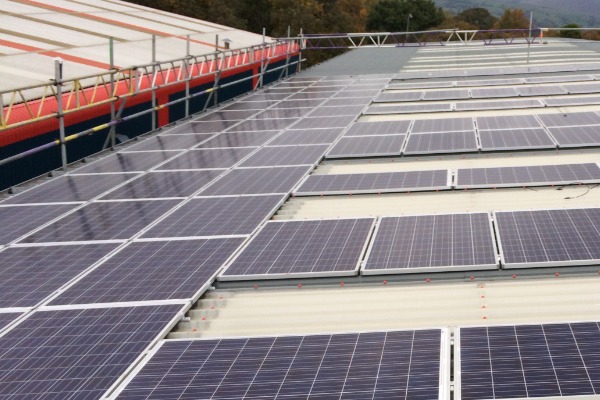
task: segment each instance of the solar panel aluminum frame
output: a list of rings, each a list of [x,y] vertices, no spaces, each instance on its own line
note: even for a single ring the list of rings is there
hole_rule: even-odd
[[[407,274],[434,272],[472,271],[477,270],[498,270],[499,266],[498,247],[494,239],[494,228],[492,223],[491,214],[488,212],[489,225],[490,233],[496,256],[496,264],[469,265],[465,266],[443,266],[427,267],[405,268],[381,269],[365,269],[367,263],[375,243],[381,222],[385,218],[411,217],[426,216],[430,216],[430,214],[408,215],[387,216],[379,217],[377,219],[375,230],[372,235],[369,243],[369,247],[361,265],[360,274],[365,276],[374,275]],[[455,215],[482,214],[482,212],[464,212],[462,213],[440,214],[435,215]]]
[[[362,261],[365,255],[368,245],[371,240],[375,226],[376,218],[366,217],[364,218],[338,218],[338,220],[372,219],[372,223],[366,236],[366,239],[360,252],[356,266],[353,270],[343,271],[336,271],[285,273],[272,274],[236,275],[224,275],[227,270],[236,260],[252,243],[267,225],[265,222],[251,239],[246,242],[236,253],[234,257],[226,264],[217,278],[218,281],[245,281],[268,280],[297,279],[295,278],[320,278],[358,276]],[[297,220],[277,220],[268,222],[272,224],[278,224]],[[325,221],[322,219],[303,219],[302,222],[317,221]]]
[[[150,349],[154,349],[161,340],[166,337],[169,332],[185,317],[185,313],[190,309],[191,303],[186,304],[182,304],[180,309],[171,320],[148,345],[141,353],[126,369],[107,390],[101,398],[105,399],[110,397],[111,395],[148,355]],[[38,312],[64,310],[78,310],[96,308],[108,308],[101,303],[84,307],[78,306],[52,306],[42,307],[38,310],[33,312]],[[177,304],[181,304],[171,301],[163,301],[159,302],[122,303],[112,303],[109,308],[155,306]],[[0,332],[0,337],[4,336],[9,330]],[[19,323],[27,319],[25,318],[20,318]],[[13,327],[18,324],[12,324]]]
[[[344,191],[339,190],[323,192],[301,192],[299,191],[301,187],[312,175],[308,175],[300,181],[298,185],[292,191],[292,197],[326,196],[334,195],[363,194],[392,193],[399,193],[423,191],[431,191],[448,190],[452,189],[453,183],[453,171],[449,169],[447,172],[447,184],[444,186],[418,187],[414,188],[393,188],[371,189]],[[346,174],[335,174],[338,175],[356,175],[352,173],[348,173]],[[365,173],[364,175],[372,174],[376,175],[381,173]],[[399,172],[406,172],[404,171],[396,171]]]
[[[451,333],[447,327],[435,328],[417,328],[410,331],[439,330],[441,335],[440,340],[439,394],[438,400],[450,400],[451,384]],[[111,388],[111,399],[116,399],[147,365],[167,342],[213,341],[217,340],[238,339],[248,339],[244,336],[233,336],[225,338],[169,339],[162,339],[147,352],[142,360],[134,364],[134,368],[129,369],[124,378],[120,380],[116,388]],[[334,335],[347,334],[379,333],[384,331],[365,330],[367,331],[339,332],[327,332],[302,334],[302,333],[274,335],[262,335],[252,336],[253,339],[268,338],[276,337],[279,338],[305,336]],[[409,331],[404,329],[386,331],[391,332]]]
[[[594,180],[560,181],[534,182],[516,183],[501,183],[492,185],[490,184],[458,184],[458,175],[461,170],[478,169],[496,169],[492,167],[490,168],[457,168],[454,173],[455,178],[454,189],[487,189],[521,187],[551,186],[562,186],[584,184],[595,184],[600,183],[600,180]],[[589,163],[591,164],[595,164],[600,168],[599,163]],[[498,167],[498,169],[506,168],[508,167]],[[537,167],[537,165],[531,167]]]
[[[537,209],[535,210],[523,210],[501,211],[495,211],[491,214],[493,215],[494,226],[497,242],[497,248],[499,253],[501,269],[505,270],[512,269],[537,268],[572,266],[588,266],[600,264],[600,259],[577,260],[557,261],[522,263],[506,263],[504,253],[502,242],[502,239],[499,228],[497,224],[497,219],[496,215],[499,213],[504,213],[540,211],[551,211],[556,210],[563,211],[566,209]],[[568,210],[588,209],[597,208],[595,207],[581,207],[577,208],[569,208]]]

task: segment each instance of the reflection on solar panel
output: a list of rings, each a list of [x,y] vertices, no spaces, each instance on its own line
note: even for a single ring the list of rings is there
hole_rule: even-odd
[[[439,133],[413,134],[409,135],[408,141],[405,149],[402,153],[407,154],[447,153],[457,152],[477,151],[478,149],[475,133],[470,131],[468,132],[453,132]]]
[[[497,269],[498,265],[490,217],[489,213],[475,213],[471,214],[460,214],[390,217],[382,218],[375,232],[373,240],[362,270],[361,274],[410,273],[429,271],[470,270],[481,269]]]
[[[374,122],[355,122],[344,134],[344,136],[359,136],[378,135],[407,134],[410,125],[410,121],[376,121]]]
[[[474,129],[473,118],[444,118],[442,119],[424,119],[416,120],[411,130],[412,133],[424,133],[447,132],[469,131]]]
[[[310,99],[306,100],[285,100],[271,107],[271,109],[283,109],[304,108],[314,108],[318,106],[323,103],[323,99],[315,99],[311,100]]]
[[[242,163],[240,166],[245,167],[275,166],[296,165],[312,165],[321,160],[329,145],[323,145],[288,146],[268,147],[264,147],[260,149],[254,154]]]
[[[465,99],[469,99],[469,91],[464,89],[453,89],[451,90],[439,90],[425,91],[423,94],[423,100],[429,101],[432,100],[442,100]]]
[[[323,107],[336,106],[361,106],[359,105],[365,106],[371,103],[371,98],[335,98],[326,101],[322,105]]]
[[[295,193],[296,196],[300,196],[368,193],[391,192],[420,191],[427,190],[449,189],[449,170],[433,170],[431,171],[418,171],[375,173],[345,174],[333,175],[310,175]]]
[[[342,137],[327,154],[326,158],[361,157],[392,155],[399,155],[402,146],[406,137],[405,135],[391,135],[387,136],[372,136],[350,137]]]
[[[222,280],[278,279],[296,277],[333,276],[345,276],[356,275],[358,268],[374,223],[372,218],[298,221],[270,221],[264,226],[218,278]]]
[[[460,379],[455,388],[455,398],[463,400],[526,398],[584,398],[579,396],[600,394],[597,378],[600,372],[597,360],[598,349],[600,342],[599,324],[595,322],[571,323],[461,328],[457,332],[456,364]]]
[[[445,353],[446,332],[438,329],[425,330],[282,337],[181,341],[165,341],[157,352],[120,394],[119,399],[150,398],[156,394],[165,400],[188,398],[217,399],[376,399],[431,400],[443,398],[444,382],[448,374],[442,366],[442,358]]]
[[[545,165],[537,166],[508,167],[492,168],[478,168],[458,169],[456,173],[456,188],[497,187],[548,185],[562,185],[567,184],[590,183],[598,182],[600,179],[600,169],[596,163],[587,163],[585,164]]]
[[[482,151],[506,150],[517,149],[532,149],[555,148],[556,144],[544,129],[524,129],[479,131],[481,143]]]
[[[253,119],[263,119],[286,118],[295,118],[302,117],[312,111],[310,108],[279,108],[277,109],[272,109],[266,110],[256,115]]]
[[[256,131],[252,132],[225,132],[217,135],[197,147],[199,148],[221,148],[244,147],[260,146],[278,134],[280,131]]]
[[[248,102],[260,101],[258,102],[272,101],[281,100],[289,96],[289,94],[281,93],[257,93],[251,95],[244,98],[243,97],[243,101]]]
[[[273,101],[239,101],[225,106],[221,110],[225,111],[228,110],[263,110],[276,103]]]
[[[333,90],[332,91],[322,92],[314,92],[310,93],[310,92],[297,93],[289,97],[290,100],[304,100],[308,99],[312,100],[317,99],[326,99],[332,96],[337,91]]]
[[[512,100],[482,101],[472,101],[456,102],[456,111],[481,110],[506,109],[542,108],[544,105],[539,99],[514,99]]]
[[[538,115],[543,124],[547,127],[579,126],[580,125],[600,125],[600,115],[594,112],[577,112],[575,113],[565,113],[543,114]]]
[[[600,208],[584,209],[547,210],[511,212],[495,212],[496,229],[499,235],[499,241],[503,266],[507,268],[595,264],[600,260],[600,233],[596,228],[600,223]]]
[[[554,86],[529,86],[521,87],[517,88],[518,94],[521,96],[538,96],[559,95],[566,94],[567,91],[558,86],[552,85]]]
[[[229,127],[240,122],[241,121],[199,121],[197,122],[186,122],[176,125],[172,128],[165,131],[163,135],[195,134],[193,133],[202,134],[212,134],[220,132]]]
[[[356,115],[351,115],[349,116],[323,117],[311,118],[306,118],[297,123],[293,128],[296,129],[304,129],[327,128],[342,128],[346,127],[356,119]]]
[[[378,102],[394,102],[413,101],[417,101],[422,99],[423,93],[422,91],[410,91],[406,92],[383,92],[373,101]]]
[[[361,114],[364,108],[363,104],[356,106],[335,106],[321,107],[317,108],[311,112],[310,117],[321,117],[348,116],[356,116]]]
[[[331,144],[338,138],[343,130],[343,128],[334,128],[332,129],[321,129],[299,130],[288,130],[284,132],[271,142],[270,145],[291,145],[314,144]]]
[[[158,169],[163,170],[192,169],[219,168],[227,168],[232,166],[256,150],[256,148],[217,148],[215,149],[204,149],[192,150],[185,153],[160,166]]]
[[[600,145],[600,126],[574,126],[572,127],[566,127],[550,128],[549,131],[557,141],[560,147],[570,147],[593,146]]]
[[[64,292],[50,303],[54,305],[120,302],[179,299],[189,299],[210,284],[215,274],[225,262],[243,242],[241,238],[203,240],[134,242],[113,256]]]
[[[53,293],[116,248],[117,244],[91,244],[87,245],[46,246],[38,247],[19,247],[9,248],[0,253],[0,308],[19,307],[32,307]]]
[[[43,229],[23,239],[23,243],[107,240],[129,239],[138,232],[177,204],[179,200],[155,200],[153,201],[139,201],[105,202],[92,203],[62,218]]]
[[[391,105],[389,106],[375,106],[369,107],[365,113],[366,114],[376,115],[381,114],[411,113],[424,112],[439,112],[452,111],[452,103],[421,103],[419,104]]]
[[[0,244],[7,244],[56,218],[64,213],[73,209],[74,205],[42,205],[40,206],[16,206],[0,207],[0,221],[2,221],[2,229],[0,229]]]
[[[155,198],[184,197],[188,197],[213,180],[226,171],[224,170],[203,170],[199,171],[181,171],[153,172],[147,173],[102,197],[103,200],[108,199],[132,199]]]
[[[230,235],[249,235],[266,219],[270,217],[284,200],[286,196],[278,195],[269,196],[247,196],[216,198],[199,198],[193,199],[181,207],[143,235],[142,237],[188,237]]]
[[[223,121],[239,120],[243,120],[252,116],[259,111],[253,110],[231,110],[227,111],[220,110],[204,114],[191,122],[206,121],[218,121],[225,120]]]
[[[297,118],[282,118],[278,119],[259,119],[247,120],[234,127],[231,128],[227,131],[231,132],[236,131],[236,132],[245,131],[257,131],[278,130],[286,128],[292,124],[297,121]]]
[[[512,88],[475,88],[470,90],[473,98],[490,98],[511,97],[515,97],[519,95],[516,90]]]
[[[62,176],[32,188],[15,196],[9,198],[2,204],[21,204],[42,202],[46,203],[78,201],[87,201],[137,176],[136,174],[98,174],[100,175],[72,176]]]
[[[170,150],[187,149],[193,147],[202,142],[210,138],[213,134],[182,134],[180,135],[163,135],[155,136],[145,139],[139,143],[125,149],[127,151]]]
[[[0,331],[6,327],[22,315],[21,313],[9,312],[1,313],[0,311]]]
[[[75,170],[71,174],[84,174],[117,172],[126,172],[145,171],[152,168],[165,161],[180,154],[180,151],[158,151],[154,152],[143,152],[119,153],[105,157]]]
[[[85,398],[96,399],[101,397],[160,334],[168,323],[176,317],[182,305],[166,305],[161,306],[76,310],[46,311],[35,312],[0,338],[0,370],[3,384],[0,388],[0,398],[57,398],[64,399]]]
[[[202,195],[211,196],[246,194],[279,193],[289,193],[296,185],[313,167],[297,166],[295,167],[283,167],[253,168],[235,169],[231,171],[217,181],[201,192]]]
[[[532,115],[510,115],[508,116],[501,116],[479,117],[476,118],[477,125],[480,130],[498,130],[507,129],[532,128],[541,128],[542,126],[538,120]]]

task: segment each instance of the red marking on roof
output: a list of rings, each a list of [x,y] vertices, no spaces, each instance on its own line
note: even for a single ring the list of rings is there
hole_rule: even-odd
[[[110,65],[108,64],[85,58],[70,55],[55,51],[45,50],[44,49],[15,42],[0,39],[0,45],[17,49],[30,52],[36,52],[41,55],[52,57],[59,57],[65,60],[77,63],[108,70],[110,69]]]
[[[141,26],[118,21],[111,19],[98,16],[61,7],[51,5],[32,0],[12,0],[19,3],[26,4],[56,12],[65,13],[92,20],[129,29],[132,29],[154,35],[170,37],[174,35],[168,33],[151,29]],[[209,46],[214,46],[214,44],[193,39],[190,39],[191,42],[197,43]],[[186,40],[187,38],[179,36],[175,36],[176,38]],[[219,46],[219,48],[224,49],[224,47]]]

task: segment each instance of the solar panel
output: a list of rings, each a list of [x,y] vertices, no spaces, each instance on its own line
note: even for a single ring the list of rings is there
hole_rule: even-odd
[[[78,304],[181,299],[189,299],[204,291],[212,281],[215,274],[242,243],[244,238],[228,238],[224,239],[135,242],[130,244],[126,248],[114,255],[61,294],[49,304],[53,305]]]
[[[559,83],[575,81],[587,81],[594,80],[593,76],[585,75],[568,75],[564,76],[552,76],[532,77],[523,79],[527,83]]]
[[[390,135],[388,136],[372,136],[350,137],[342,137],[327,154],[326,158],[360,157],[394,155],[399,155],[406,136],[407,135]]]
[[[162,306],[130,307],[49,311],[36,311],[0,338],[0,373],[3,383],[0,387],[0,398],[55,398],[66,399],[83,398],[96,399],[101,397],[164,330],[181,309],[182,305],[166,305]]]
[[[182,134],[178,135],[162,135],[150,137],[145,139],[139,143],[127,148],[127,151],[150,151],[154,150],[158,151],[163,150],[182,150],[191,148],[208,139],[213,135],[211,134]]]
[[[98,174],[100,175],[70,176],[70,175],[58,177],[42,184],[35,186],[28,190],[15,196],[8,197],[2,204],[16,204],[37,203],[42,202],[46,203],[80,201],[88,201],[138,175],[135,174]]]
[[[218,279],[225,280],[281,279],[297,277],[336,276],[351,276],[356,274],[374,224],[374,218],[289,221],[270,221],[261,229],[236,257]]]
[[[243,120],[248,118],[252,116],[259,111],[253,110],[217,110],[217,111],[206,113],[195,119],[191,122],[206,121],[220,121]]]
[[[240,166],[245,167],[275,166],[294,165],[313,165],[321,160],[329,145],[323,145],[286,146],[268,147],[264,147],[260,149],[254,154],[242,163]]]
[[[538,120],[532,115],[509,115],[507,116],[498,116],[480,117],[476,117],[476,120],[479,130],[496,130],[507,129],[532,128],[541,128],[542,126]]]
[[[297,93],[289,97],[290,100],[304,100],[308,99],[312,100],[317,99],[326,99],[332,96],[337,91],[329,91],[325,92],[314,92],[310,93],[310,92]]]
[[[511,97],[515,97],[520,94],[513,88],[471,88],[471,94],[473,98],[496,98]]]
[[[33,307],[49,296],[53,294],[64,285],[114,250],[119,245],[115,244],[90,244],[84,245],[45,246],[37,247],[13,247],[0,252],[0,308],[23,307]]]
[[[297,118],[302,117],[312,111],[310,108],[279,108],[277,109],[271,109],[263,111],[255,116],[253,119],[262,119],[285,118]]]
[[[318,106],[323,103],[323,99],[314,99],[312,100],[309,99],[305,100],[285,100],[271,107],[271,109],[283,109],[304,108],[314,108]]]
[[[546,165],[511,167],[487,168],[478,168],[456,169],[456,188],[498,187],[551,185],[558,185],[588,183],[598,182],[600,179],[600,169],[597,164],[593,163],[580,164]]]
[[[345,194],[418,191],[449,189],[451,177],[448,170],[434,170],[430,171],[418,171],[369,173],[322,175],[309,175],[294,194],[298,196],[333,195],[338,194]]]
[[[201,195],[210,196],[273,193],[289,193],[296,185],[313,167],[297,166],[293,167],[279,167],[234,169],[201,192]]]
[[[539,96],[560,95],[565,94],[568,92],[559,86],[552,85],[554,86],[526,86],[517,88],[518,94],[520,96]]]
[[[331,128],[329,129],[320,129],[298,130],[287,130],[281,134],[270,143],[270,145],[290,145],[313,144],[330,144],[336,141],[336,140],[340,135],[344,128]]]
[[[190,131],[183,130],[178,133],[213,133],[220,132],[227,129],[232,126],[241,122],[238,120],[217,120],[213,121],[190,121],[189,125],[192,130]],[[170,134],[175,133],[170,131],[168,133]]]
[[[538,117],[546,127],[560,127],[569,126],[592,125],[600,125],[600,115],[594,112],[577,112],[573,113],[565,113],[543,114],[538,115]]]
[[[408,129],[410,125],[410,121],[376,121],[372,122],[355,122],[344,134],[344,136],[359,136],[400,134],[406,135],[408,133]]]
[[[103,202],[92,203],[56,221],[45,228],[23,239],[21,243],[32,243],[78,241],[111,240],[118,240],[129,239],[145,227],[154,221],[177,204],[179,200],[155,200],[153,201],[137,201]]]
[[[517,149],[531,149],[556,148],[556,144],[543,128],[538,129],[527,129],[499,130],[479,131],[479,135],[481,142],[482,151],[510,150]]]
[[[233,127],[228,130],[229,132],[252,131],[257,131],[280,130],[286,128],[292,124],[297,121],[297,118],[281,118],[277,119],[259,119],[247,120],[234,127]]]
[[[600,259],[600,233],[596,228],[600,223],[600,208],[583,209],[545,210],[534,211],[495,212],[495,223],[498,234],[503,268],[541,267],[548,266],[597,264]]]
[[[223,111],[230,110],[263,110],[267,108],[276,103],[276,101],[237,101],[227,105],[222,108]]]
[[[600,144],[600,126],[574,126],[572,127],[565,127],[549,128],[548,130],[557,141],[560,148],[569,147],[596,146]]]
[[[216,198],[212,197],[193,199],[171,214],[158,224],[142,235],[142,237],[152,238],[169,237],[189,237],[231,235],[250,235],[266,219],[272,216],[285,199],[283,195],[270,195],[266,196],[244,196]]]
[[[446,112],[452,111],[452,103],[421,103],[419,104],[389,105],[383,106],[370,106],[364,114],[378,115],[387,114],[398,114],[426,112]]]
[[[437,90],[425,91],[423,94],[423,100],[430,101],[462,99],[468,99],[470,96],[468,90],[464,89],[451,89],[449,90]]]
[[[423,91],[408,91],[406,92],[385,92],[381,93],[378,97],[373,100],[376,102],[396,102],[415,101],[419,101],[423,96]]]
[[[393,81],[389,84],[388,89],[391,90],[397,89],[404,90],[417,89],[424,88],[436,88],[451,87],[455,84],[450,81],[425,82],[412,82],[400,83]]]
[[[351,115],[349,116],[323,117],[311,118],[306,118],[294,125],[293,129],[304,129],[327,128],[342,128],[346,127],[350,124],[356,119],[356,115]]]
[[[537,108],[543,108],[544,104],[538,99],[515,99],[511,100],[483,101],[456,102],[455,106],[457,111],[468,111],[504,109],[514,109]]]
[[[516,85],[524,83],[520,78],[510,78],[508,79],[496,79],[476,80],[472,80],[456,81],[455,86],[459,87],[480,86],[487,86],[510,85]]]
[[[266,93],[262,92],[264,93],[259,93],[253,94],[244,98],[243,101],[247,102],[254,101],[264,102],[267,101],[273,101],[280,100],[284,99],[289,96],[289,94],[283,93]]]
[[[405,148],[403,154],[418,154],[441,153],[466,152],[478,151],[478,147],[475,132],[469,131],[467,132],[454,132],[438,133],[416,134],[410,134]]]
[[[411,130],[412,133],[425,133],[469,131],[474,130],[473,118],[444,118],[442,119],[423,119],[415,120],[414,124]]]
[[[102,197],[103,200],[110,199],[132,199],[155,198],[188,197],[213,180],[225,172],[225,170],[203,170],[199,171],[179,171],[153,172],[147,173],[119,188]]]
[[[22,313],[10,312],[0,312],[0,331],[1,331],[18,318],[22,315]]]
[[[221,148],[244,147],[261,146],[279,133],[279,131],[264,131],[242,132],[225,132],[217,135],[197,147],[199,148]]]
[[[600,96],[580,96],[574,97],[566,96],[562,96],[557,98],[546,98],[543,100],[546,105],[551,107],[555,107],[577,105],[581,105],[600,104]]]
[[[356,97],[371,98],[381,93],[381,90],[345,90],[340,92],[339,92],[332,97],[335,98],[354,98]]]
[[[348,116],[356,116],[361,114],[365,106],[361,105],[356,106],[327,106],[329,107],[322,106],[313,110],[310,115],[310,117],[321,117]]]
[[[595,322],[582,322],[580,323],[569,323],[461,328],[457,330],[455,345],[455,354],[456,376],[460,377],[455,386],[455,398],[461,400],[523,398],[592,398],[600,394],[597,380],[600,370],[597,360],[598,348],[600,344],[599,324]]]
[[[58,217],[68,211],[72,210],[76,206],[70,205],[40,205],[38,206],[12,206],[0,207],[0,219],[2,222],[2,229],[0,229],[0,244],[7,244],[17,239],[31,231],[41,226]]]
[[[155,152],[143,152],[119,153],[105,157],[75,170],[70,174],[86,174],[116,172],[128,172],[145,171],[154,167],[182,153],[178,151],[157,151]]]
[[[440,271],[498,269],[498,262],[490,216],[488,213],[457,214],[392,217],[383,217],[376,229],[372,243],[361,271],[362,275],[397,273],[416,273],[430,271]]]
[[[322,104],[323,107],[338,106],[365,106],[371,103],[371,98],[334,98],[326,101]]]
[[[590,83],[589,82],[582,84],[566,84],[562,87],[572,94],[587,94],[596,93],[600,92],[600,83]]]
[[[216,168],[228,168],[233,166],[256,150],[256,148],[249,148],[225,148],[203,149],[191,150],[173,159],[159,167],[160,170],[197,169]]]
[[[155,354],[120,394],[119,399],[149,398],[157,396],[165,400],[189,398],[218,399],[376,399],[423,400],[443,399],[447,372],[441,359],[445,355],[446,331],[437,329],[426,330],[277,337],[207,340],[165,341]]]

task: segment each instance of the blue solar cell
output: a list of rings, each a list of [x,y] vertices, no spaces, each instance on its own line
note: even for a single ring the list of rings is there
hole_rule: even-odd
[[[428,330],[382,332],[303,336],[212,340],[174,341],[164,342],[160,349],[119,395],[117,399],[136,399],[157,397],[165,400],[189,398],[201,399],[367,399],[436,400],[444,396],[440,387],[442,331],[433,329]]]
[[[227,148],[205,149],[198,149],[189,151],[177,157],[162,165],[157,169],[161,170],[194,169],[221,168],[229,168],[256,150],[256,148],[250,148],[244,147],[242,148]]]
[[[181,304],[158,306],[50,311],[37,311],[0,338],[0,374],[2,381],[0,388],[0,398],[15,398],[96,399],[101,397],[174,319],[182,308]]]
[[[130,244],[84,277],[51,302],[52,305],[120,302],[179,299],[190,299],[212,282],[215,274],[242,243],[244,238],[225,239],[136,242]]]
[[[21,313],[10,312],[6,312],[4,313],[0,313],[0,331],[7,327],[10,324],[22,315]]]
[[[72,174],[84,174],[118,172],[127,172],[146,171],[180,154],[180,151],[157,151],[153,152],[142,152],[120,153],[108,156],[73,171]]]
[[[0,308],[19,307],[33,307],[91,266],[116,249],[117,244],[89,244],[86,245],[46,246],[38,247],[13,247],[0,252]]]
[[[210,134],[182,134],[180,135],[162,135],[150,137],[145,139],[139,143],[127,148],[127,151],[172,150],[183,150],[191,148],[208,139],[214,135]]]
[[[74,205],[58,205],[20,206],[12,206],[0,207],[0,219],[2,222],[2,228],[0,231],[0,244],[7,244],[15,240],[33,230],[47,223],[65,213],[75,208]]]
[[[286,146],[264,147],[260,149],[254,154],[240,164],[241,167],[281,166],[290,165],[312,165],[321,160],[329,145],[323,145]]]

